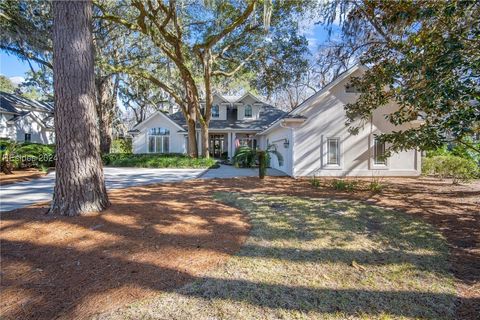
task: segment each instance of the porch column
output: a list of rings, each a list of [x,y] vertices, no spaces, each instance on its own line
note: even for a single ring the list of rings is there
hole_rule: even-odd
[[[227,146],[228,158],[231,159],[229,158],[233,157],[232,148],[232,134],[233,133],[229,132],[227,134]]]
[[[233,160],[233,157],[235,153],[235,144],[236,134],[237,133],[233,132],[231,134],[231,156]]]

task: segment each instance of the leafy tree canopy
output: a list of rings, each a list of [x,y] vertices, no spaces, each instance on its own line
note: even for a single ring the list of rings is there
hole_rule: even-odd
[[[15,87],[11,80],[5,76],[4,75],[0,75],[0,91],[2,91],[8,93],[13,93],[15,89]]]
[[[421,118],[421,125],[381,135],[381,139],[391,144],[390,150],[394,151],[411,148],[434,149],[450,141],[465,142],[464,138],[479,132],[480,110],[480,3],[476,1],[433,1],[427,0],[405,1],[356,1],[340,0],[328,2],[324,11],[325,22],[329,23],[340,20],[342,24],[342,42],[337,42],[334,47],[343,64],[354,56],[359,57],[360,62],[369,67],[364,76],[353,80],[353,84],[359,88],[361,93],[357,102],[346,106],[348,124],[354,133],[365,123],[369,121],[374,110],[392,100],[399,104],[400,109],[386,118],[395,125],[408,124]]]

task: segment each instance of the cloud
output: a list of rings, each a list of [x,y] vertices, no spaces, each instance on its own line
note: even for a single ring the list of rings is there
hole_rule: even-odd
[[[14,76],[9,78],[12,83],[16,86],[17,86],[24,82],[25,80],[25,78],[20,76]]]

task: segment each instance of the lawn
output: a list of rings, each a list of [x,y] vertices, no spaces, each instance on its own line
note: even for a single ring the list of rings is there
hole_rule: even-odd
[[[215,197],[219,202],[239,208],[248,214],[252,227],[249,238],[238,253],[219,269],[213,270],[200,279],[175,291],[164,293],[152,300],[135,304],[108,315],[102,315],[101,319],[345,319],[393,318],[454,319],[455,291],[453,279],[449,272],[448,253],[446,242],[439,232],[426,223],[405,214],[349,200],[339,201],[291,196],[285,197],[270,195],[216,192]]]
[[[452,185],[450,181],[423,178],[415,179],[383,179],[381,191],[373,192],[364,186],[371,180],[359,181],[355,191],[333,189],[331,180],[322,179],[315,188],[309,179],[293,179],[286,177],[268,177],[264,180],[253,178],[194,180],[112,190],[108,193],[113,206],[101,213],[72,218],[46,216],[47,203],[3,213],[0,223],[1,256],[0,319],[140,319],[379,319],[478,319],[480,304],[480,181],[465,185]]]

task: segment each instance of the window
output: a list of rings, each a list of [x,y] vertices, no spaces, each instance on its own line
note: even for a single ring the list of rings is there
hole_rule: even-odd
[[[327,165],[340,165],[340,156],[339,139],[337,138],[328,138],[327,141]]]
[[[385,143],[378,140],[378,138],[374,138],[373,154],[374,164],[377,165],[386,165],[385,150]]]
[[[148,133],[148,153],[169,153],[169,133],[170,135],[169,129],[163,128],[157,127],[159,128],[151,128]]]
[[[217,105],[213,105],[212,108],[212,118],[219,118],[219,106]]]
[[[29,133],[25,133],[24,140],[26,142],[30,142],[31,140],[31,134]]]
[[[251,118],[252,116],[252,107],[251,105],[247,105],[245,108],[245,113],[244,117],[247,118]]]

